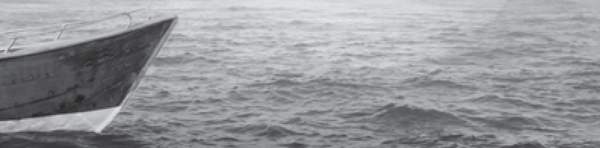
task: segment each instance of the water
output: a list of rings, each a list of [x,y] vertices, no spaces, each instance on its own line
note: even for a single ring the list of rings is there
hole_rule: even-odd
[[[600,52],[597,48],[600,40],[598,2],[586,0],[463,0],[442,2],[435,0],[389,0],[367,1],[350,0],[294,1],[290,0],[224,1],[150,1],[25,1],[3,0],[0,23],[3,28],[16,29],[104,16],[147,6],[156,12],[178,14],[181,20],[171,37],[126,107],[102,134],[65,131],[0,134],[0,146],[5,147],[148,147],[152,148],[223,147],[272,147],[295,148],[347,147],[468,148],[585,148],[600,147],[600,81]]]

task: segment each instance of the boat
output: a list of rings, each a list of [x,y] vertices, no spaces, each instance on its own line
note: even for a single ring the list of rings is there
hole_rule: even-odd
[[[130,96],[140,82],[148,68],[157,55],[173,29],[177,23],[178,17],[174,15],[151,15],[142,23],[132,23],[132,13],[141,13],[141,9],[95,20],[79,22],[50,27],[40,27],[45,34],[50,33],[57,34],[54,40],[37,43],[20,45],[16,44],[25,36],[9,38],[9,43],[4,50],[0,49],[0,132],[4,133],[34,131],[47,131],[66,130],[87,131],[100,133],[115,117],[127,103]],[[119,28],[113,31],[70,38],[61,38],[66,30],[94,24],[119,17],[129,18],[129,23],[126,28]],[[24,30],[8,31],[9,33],[28,31]]]

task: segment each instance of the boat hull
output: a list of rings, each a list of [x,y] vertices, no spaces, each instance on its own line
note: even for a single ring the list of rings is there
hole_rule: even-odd
[[[17,47],[13,52],[0,57],[0,121],[35,118],[39,118],[58,115],[82,115],[78,113],[87,113],[100,110],[120,109],[125,103],[131,91],[136,87],[152,60],[153,60],[177,22],[177,18],[173,16],[157,19],[143,25],[126,30],[89,38],[61,41],[57,43],[46,44],[30,47]],[[113,120],[108,115],[105,120]]]
[[[0,121],[0,133],[4,133],[25,132],[27,131],[44,132],[61,130],[76,131],[87,131],[99,133],[106,127],[119,112],[123,106],[114,107],[83,112],[56,115],[22,119],[18,120]]]

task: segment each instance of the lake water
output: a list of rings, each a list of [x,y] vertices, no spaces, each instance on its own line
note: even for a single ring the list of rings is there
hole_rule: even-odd
[[[225,147],[232,148],[423,148],[591,148],[600,147],[600,28],[600,2],[589,0],[462,0],[449,1],[431,0],[381,0],[371,1],[349,0],[258,0],[254,1],[206,0],[153,1],[149,0],[61,0],[40,1],[0,0],[0,27],[9,30],[99,18],[139,8],[149,8],[155,13],[177,14],[180,22],[126,107],[102,134],[68,131],[0,134],[0,147],[123,148],[149,147],[154,148]],[[81,35],[75,32],[65,32],[65,37]],[[145,14],[141,13],[135,21],[143,21]]]

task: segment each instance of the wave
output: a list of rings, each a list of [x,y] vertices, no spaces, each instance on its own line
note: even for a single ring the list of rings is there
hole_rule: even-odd
[[[574,100],[571,100],[572,104],[575,104],[579,106],[583,105],[588,106],[588,105],[593,106],[599,106],[600,104],[600,99],[578,99]]]
[[[521,116],[499,116],[493,117],[487,116],[485,117],[467,117],[469,120],[478,122],[486,124],[486,127],[493,127],[501,129],[515,130],[534,129],[541,129],[542,125],[536,120],[532,118]]]
[[[311,109],[313,110],[308,110],[301,112],[296,113],[295,115],[309,115],[307,116],[316,115],[322,115],[330,113],[334,110],[330,109],[324,110],[318,109]]]
[[[240,6],[231,6],[226,8],[227,11],[237,12],[244,11],[298,11],[299,9],[286,8],[280,7],[269,7],[271,8],[263,7],[258,7]]]
[[[85,132],[63,131],[56,131],[52,132],[26,132],[7,134],[0,134],[0,146],[10,148],[26,147],[33,148],[44,148],[48,147],[67,148],[80,148],[84,147],[95,148],[105,147],[116,148],[137,148],[149,146],[149,143],[137,140],[136,141],[132,135],[106,134],[100,134]]]
[[[248,85],[248,86],[253,87],[266,87],[273,86],[278,87],[295,86],[297,86],[303,84],[294,80],[286,79],[278,79],[272,82],[260,83],[253,83]]]
[[[584,71],[576,71],[568,72],[568,74],[566,75],[573,77],[596,77],[600,76],[600,71],[596,70],[588,70]]]
[[[306,48],[313,47],[328,46],[332,43],[331,42],[323,41],[313,41],[309,42],[303,42],[297,43],[291,46],[291,47],[298,48]]]
[[[379,109],[379,113],[374,116],[374,119],[378,122],[387,124],[391,124],[405,128],[417,127],[424,126],[436,127],[455,126],[466,126],[468,122],[450,113],[436,110],[432,109],[424,109],[412,106],[405,105],[399,106],[393,104],[389,104]]]
[[[576,90],[588,90],[596,92],[600,92],[600,85],[588,84],[577,84],[571,87]]]
[[[521,98],[507,98],[492,94],[488,94],[486,95],[466,100],[466,101],[463,102],[477,104],[481,104],[499,107],[502,106],[512,107],[519,108],[541,109],[544,109],[548,107],[545,105],[529,102],[525,101]]]
[[[201,56],[197,56],[191,53],[186,53],[184,54],[172,56],[165,56],[167,57],[161,56],[157,57],[152,64],[154,66],[160,66],[158,67],[168,66],[183,65],[196,62],[198,61],[207,62],[211,63],[218,62],[218,60],[209,59],[205,57]]]
[[[477,87],[459,83],[451,80],[443,80],[432,78],[430,74],[425,76],[415,77],[404,80],[404,83],[412,84],[413,87],[420,88],[430,88],[428,87],[437,88],[460,89],[470,90],[474,90],[478,89]]]
[[[169,37],[169,41],[175,41],[184,43],[195,42],[196,42],[197,38],[195,38],[188,34],[177,32],[173,32]]]
[[[158,112],[163,113],[173,113],[186,112],[191,107],[187,105],[161,105],[157,106],[153,105],[132,105],[134,104],[130,105],[137,110],[146,111]]]
[[[435,59],[429,58],[425,60],[434,64],[441,65],[478,65],[478,62],[470,60],[471,59],[461,58],[453,58]]]
[[[260,29],[265,27],[263,26],[258,26],[253,24],[241,23],[238,23],[234,24],[223,24],[209,25],[201,26],[200,29],[208,31],[232,31],[230,30],[236,31],[248,29]]]
[[[227,10],[230,11],[258,11],[263,9],[261,9],[252,7],[240,6],[230,6],[232,7],[228,7]]]
[[[236,127],[232,127],[225,129],[226,132],[238,134],[250,134],[256,136],[266,137],[271,138],[282,138],[288,136],[292,136],[309,135],[309,134],[298,132],[290,129],[286,127],[280,125],[264,124],[245,124],[247,125],[243,125]]]
[[[553,59],[557,64],[569,66],[600,66],[600,61],[595,60],[585,57],[584,57],[565,56],[561,57],[560,57]]]
[[[495,49],[487,50],[474,51],[461,54],[461,56],[474,57],[486,59],[509,58],[516,58],[524,56],[524,54],[519,52],[511,51],[513,50],[496,48]]]
[[[298,142],[290,142],[292,143],[279,144],[277,145],[281,147],[292,148],[306,148],[310,146],[307,144],[302,143]]]

